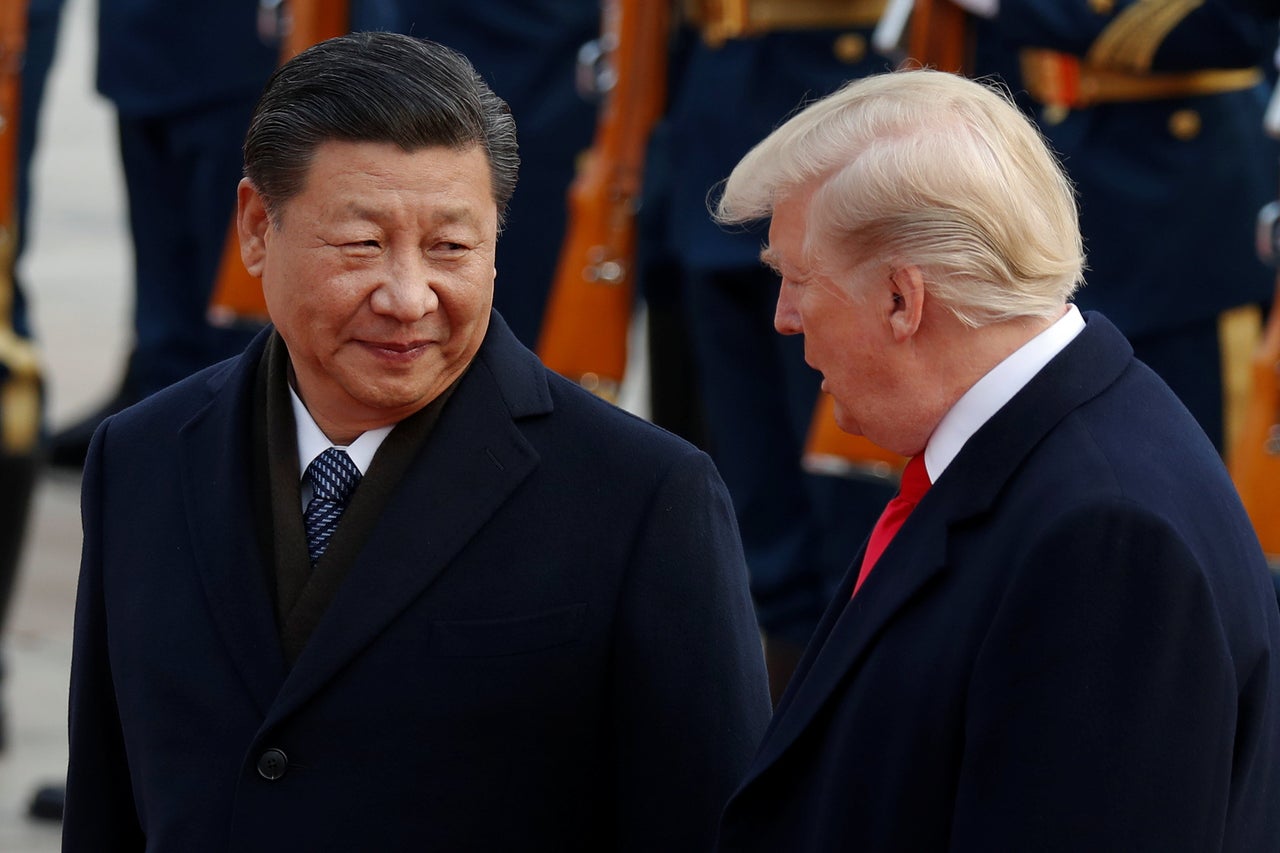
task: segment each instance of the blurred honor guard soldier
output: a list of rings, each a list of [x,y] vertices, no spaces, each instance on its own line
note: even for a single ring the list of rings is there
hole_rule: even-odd
[[[803,656],[745,782],[727,806],[719,844],[723,851],[1045,850],[1274,851],[1280,831],[1280,624],[1263,555],[1218,454],[1175,396],[1100,313],[1081,313],[1067,301],[1081,279],[1083,254],[1070,184],[1030,121],[1006,98],[962,76],[919,70],[867,77],[797,114],[744,158],[728,181],[718,212],[728,222],[772,216],[765,258],[784,278],[776,315],[779,332],[804,336],[806,356],[834,398],[841,427],[910,457],[901,494],[890,503]]]
[[[31,194],[30,176],[46,79],[53,59],[62,0],[10,0],[0,12],[0,638],[5,625],[17,579],[41,455],[40,443],[43,402],[43,378],[18,267],[25,245]],[[0,751],[6,746],[5,696],[0,692]],[[0,687],[4,681],[4,663],[0,659]]]
[[[733,497],[747,557],[759,622],[766,636],[772,685],[779,693],[855,550],[891,492],[887,486],[803,473],[800,464],[801,452],[819,391],[819,379],[805,363],[800,340],[778,338],[771,325],[779,287],[777,276],[757,262],[764,233],[745,229],[723,230],[710,220],[707,195],[727,177],[737,159],[807,99],[827,94],[848,79],[887,69],[888,59],[871,51],[867,42],[884,5],[881,0],[753,0],[740,3],[686,3],[687,18],[698,36],[673,74],[670,107],[648,165],[644,233],[661,235],[665,246],[648,254],[666,254],[672,263],[663,273],[683,275],[682,291],[709,448]]]
[[[1218,0],[957,0],[958,4],[988,17],[977,25],[977,72],[1003,71],[1013,90],[1025,89],[1044,135],[1063,161],[1077,190],[1090,279],[1077,298],[1082,309],[1100,309],[1131,340],[1136,354],[1170,385],[1221,451],[1228,445],[1247,383],[1247,361],[1260,326],[1260,309],[1272,299],[1275,275],[1257,259],[1253,240],[1255,216],[1276,192],[1279,148],[1262,130],[1269,89],[1262,68],[1270,65],[1277,27]]]
[[[272,324],[240,357],[209,369],[106,421],[96,434],[85,470],[85,542],[72,669],[71,746],[65,837],[68,850],[546,850],[709,850],[723,804],[744,771],[770,713],[763,662],[729,497],[706,455],[547,371],[491,310],[499,223],[516,181],[515,127],[508,110],[459,53],[397,33],[363,33],[323,42],[284,65],[268,84],[248,134],[237,218],[246,268],[261,277]]]
[[[250,336],[244,330],[214,328],[205,317],[235,202],[235,187],[241,168],[240,148],[254,101],[277,62],[277,47],[258,40],[258,0],[176,3],[165,0],[99,0],[97,86],[118,110],[119,145],[127,193],[135,267],[133,346],[120,388],[97,410],[52,436],[49,459],[54,465],[81,466],[93,430],[103,418],[208,365],[241,351]]]
[[[574,80],[579,47],[600,35],[602,0],[351,0],[352,29],[402,32],[439,42],[465,54],[493,90],[509,104],[520,132],[521,181],[510,203],[503,239],[498,246],[497,265],[502,274],[502,286],[495,291],[495,305],[518,338],[530,348],[536,343],[565,228],[565,199],[579,153],[589,145],[596,120],[596,107],[577,93]]]
[[[1238,8],[1251,11],[1256,14],[1262,15],[1274,18],[1280,16],[1280,0],[1228,0],[1228,5]]]

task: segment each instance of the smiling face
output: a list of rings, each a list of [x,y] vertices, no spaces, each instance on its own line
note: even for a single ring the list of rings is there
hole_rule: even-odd
[[[249,271],[262,279],[269,315],[288,348],[298,394],[329,439],[345,444],[364,431],[396,423],[427,405],[461,374],[477,351],[486,333],[493,294],[498,213],[492,193],[489,164],[483,149],[431,147],[408,152],[388,143],[329,141],[317,146],[302,191],[284,202],[273,221],[268,218],[262,199],[247,180],[240,185],[238,223],[242,256]]]

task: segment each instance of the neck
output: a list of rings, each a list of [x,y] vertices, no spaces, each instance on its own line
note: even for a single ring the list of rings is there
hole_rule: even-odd
[[[1064,304],[1061,312],[1052,317],[1022,317],[990,324],[975,329],[965,325],[948,312],[922,328],[919,343],[926,365],[916,398],[920,406],[916,428],[903,436],[902,452],[909,456],[921,453],[937,425],[963,395],[995,367],[1058,320],[1068,310]]]
[[[969,330],[964,346],[966,351],[963,357],[955,359],[953,363],[955,370],[952,379],[956,400],[984,376],[999,364],[1054,323],[1067,311],[1065,305],[1060,313],[1051,318],[1033,317],[1017,318]]]

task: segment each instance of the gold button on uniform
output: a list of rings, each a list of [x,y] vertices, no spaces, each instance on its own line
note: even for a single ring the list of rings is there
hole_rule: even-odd
[[[1067,106],[1060,104],[1051,104],[1044,107],[1041,114],[1043,122],[1048,125],[1052,126],[1060,124],[1068,117],[1070,110]]]
[[[1112,13],[1115,5],[1114,0],[1088,0],[1088,5],[1092,11],[1100,15],[1108,15]]]
[[[1168,121],[1169,132],[1179,140],[1190,140],[1199,135],[1202,124],[1200,114],[1194,109],[1184,109],[1173,112]]]
[[[846,64],[853,64],[859,62],[867,55],[867,43],[865,37],[855,32],[843,33],[834,40],[833,51],[837,59]]]

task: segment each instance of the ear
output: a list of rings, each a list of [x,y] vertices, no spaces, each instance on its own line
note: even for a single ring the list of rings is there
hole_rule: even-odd
[[[912,265],[895,268],[890,274],[890,280],[893,303],[889,319],[890,325],[895,341],[902,342],[911,338],[918,331],[923,313],[925,290],[923,276],[919,267]]]
[[[240,180],[237,191],[237,206],[236,223],[242,261],[247,271],[255,278],[261,278],[265,266],[267,232],[272,226],[263,199],[246,177]]]

